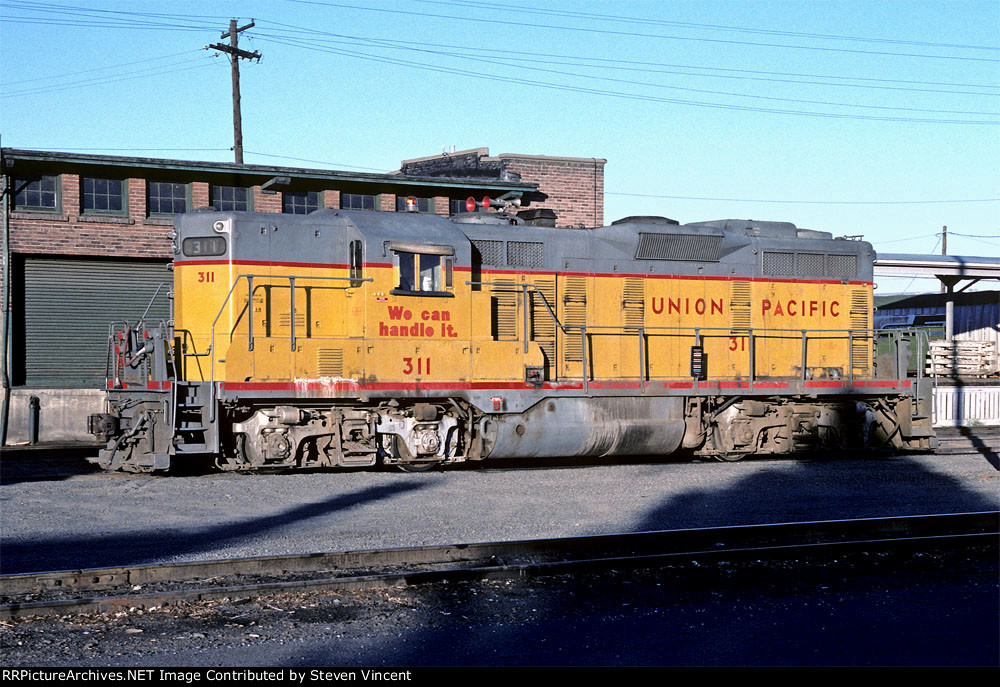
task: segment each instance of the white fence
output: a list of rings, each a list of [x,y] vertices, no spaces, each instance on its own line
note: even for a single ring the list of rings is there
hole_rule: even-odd
[[[933,418],[933,425],[937,427],[1000,426],[1000,386],[939,386],[934,389]]]

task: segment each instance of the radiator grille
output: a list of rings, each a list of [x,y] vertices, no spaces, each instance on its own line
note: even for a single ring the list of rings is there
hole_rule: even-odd
[[[317,371],[319,376],[330,377],[341,377],[343,373],[343,349],[339,348],[321,348],[317,350]]]
[[[576,327],[585,326],[587,322],[587,310],[586,279],[582,277],[566,277],[564,282],[563,295],[563,323],[569,327]],[[583,349],[581,336],[579,331],[570,330],[564,340],[564,356],[566,362],[582,362]]]
[[[798,253],[798,274],[805,276],[823,277],[825,268],[825,254],[820,254]]]
[[[535,288],[530,291],[531,317],[531,332],[532,338],[539,346],[545,355],[546,369],[546,379],[551,379],[555,363],[557,327],[552,315],[546,307],[546,303],[555,313],[556,303],[555,297],[556,291],[555,279],[543,279],[534,281]],[[544,297],[545,303],[541,301]]]
[[[732,335],[747,335],[751,322],[751,284],[747,281],[732,281],[730,285],[730,307]]]
[[[498,279],[491,290],[492,320],[493,339],[498,340],[517,340],[518,336],[517,311],[517,296],[520,290],[513,281]]]
[[[623,286],[623,321],[625,326],[629,328],[636,328],[644,326],[645,279],[640,278],[625,278]]]
[[[871,305],[868,292],[863,289],[852,289],[850,297],[850,327],[853,331],[852,354],[854,370],[863,375],[869,374],[871,360],[871,339],[867,331],[870,327]]]
[[[475,250],[479,253],[481,264],[491,266],[502,266],[504,263],[504,245],[503,241],[491,240],[471,240]]]
[[[279,327],[290,328],[290,324],[291,318],[288,312],[278,313],[278,321],[277,323]],[[305,326],[306,321],[305,318],[305,313],[301,313],[297,312],[295,316],[295,323],[297,329]]]
[[[763,254],[763,274],[771,276],[794,276],[794,253],[788,252],[765,251]]]
[[[857,255],[844,255],[832,254],[827,256],[827,276],[838,279],[853,279],[857,276],[858,270],[858,260]]]
[[[640,233],[636,259],[672,260],[719,261],[722,241],[722,236],[700,236],[680,234]]]
[[[536,242],[509,241],[507,244],[507,262],[508,266],[540,268],[545,266],[544,255],[544,243]]]

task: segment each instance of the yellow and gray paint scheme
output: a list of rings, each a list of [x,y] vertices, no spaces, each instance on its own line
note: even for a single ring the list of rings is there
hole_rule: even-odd
[[[502,213],[472,213],[452,218],[406,213],[323,210],[304,216],[245,213],[194,212],[177,217],[173,322],[120,335],[109,381],[109,412],[91,419],[95,433],[109,440],[101,462],[110,469],[163,470],[183,455],[210,455],[221,469],[371,465],[380,460],[412,469],[491,457],[586,456],[671,453],[681,448],[722,458],[869,442],[915,449],[932,447],[924,380],[905,371],[907,335],[897,331],[879,347],[872,328],[872,246],[783,223],[728,220],[680,225],[664,218],[632,217],[598,229],[568,229],[534,226]]]

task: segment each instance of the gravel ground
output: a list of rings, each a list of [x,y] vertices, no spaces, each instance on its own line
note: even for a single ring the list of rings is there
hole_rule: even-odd
[[[4,666],[813,665],[998,665],[998,555],[994,547],[955,554],[848,556],[839,560],[682,566],[654,571],[497,582],[442,584],[379,591],[306,594],[61,619],[18,620],[0,625],[0,657]],[[503,465],[415,474],[381,471],[241,476],[218,474],[163,477],[95,474],[80,460],[51,474],[20,457],[0,464],[0,569],[3,573],[214,558],[695,527],[999,509],[1000,494],[992,455],[854,457],[709,463],[636,461]]]
[[[447,583],[382,590],[278,595],[261,599],[239,599],[146,611],[0,623],[0,656],[4,666],[94,667],[345,666],[537,666],[878,665],[997,665],[1000,661],[1000,626],[997,615],[998,571],[996,546],[980,546],[957,552],[852,554],[792,561],[692,563],[655,570],[472,583]]]
[[[81,460],[75,477],[52,479],[30,472],[20,458],[0,466],[0,572],[7,573],[233,557],[564,536],[649,530],[914,514],[997,510],[1000,506],[1000,474],[982,454],[961,455],[788,460],[750,460],[737,463],[626,461],[614,463],[537,462],[525,467],[496,466],[422,473],[370,471],[258,475],[215,474],[180,476],[118,475],[93,474]]]

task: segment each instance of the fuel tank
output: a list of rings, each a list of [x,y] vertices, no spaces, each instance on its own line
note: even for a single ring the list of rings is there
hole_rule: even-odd
[[[674,452],[680,445],[685,431],[683,400],[679,398],[641,398],[616,397],[612,398],[557,398],[544,400],[523,413],[490,416],[481,421],[480,429],[485,440],[487,458],[523,458],[553,456],[571,457],[631,455],[664,455]]]

